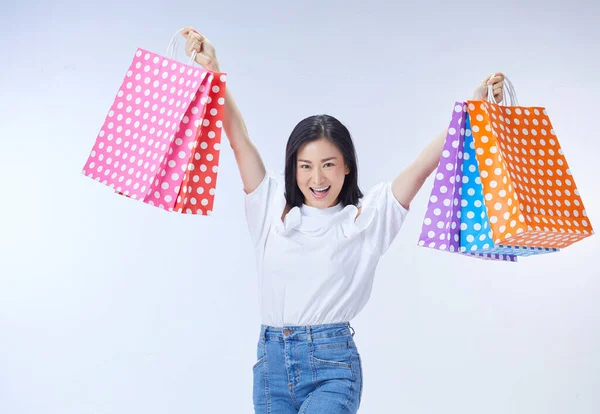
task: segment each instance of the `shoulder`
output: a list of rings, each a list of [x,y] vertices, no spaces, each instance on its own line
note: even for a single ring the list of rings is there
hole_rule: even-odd
[[[390,196],[394,198],[392,193],[391,186],[391,182],[383,181],[385,182],[380,182],[371,187],[371,189],[366,193],[364,197],[359,200],[357,207],[358,209],[357,218],[364,212],[368,210],[375,209],[380,206],[385,205],[386,201],[389,201]]]

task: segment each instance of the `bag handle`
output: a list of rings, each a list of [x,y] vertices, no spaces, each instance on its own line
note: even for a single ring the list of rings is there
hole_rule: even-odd
[[[502,103],[506,106],[519,106],[519,105],[514,87],[511,81],[506,77],[504,77],[504,97]],[[493,85],[488,85],[488,101],[495,104],[501,104],[495,101],[493,90]],[[507,95],[510,99],[510,105],[506,105],[506,99]]]
[[[167,49],[166,57],[170,59],[175,59],[178,42],[184,29],[178,30],[172,38]],[[194,62],[198,51],[194,50],[187,65],[193,66]]]

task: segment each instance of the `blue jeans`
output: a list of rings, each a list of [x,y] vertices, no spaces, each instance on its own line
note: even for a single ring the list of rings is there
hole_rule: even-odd
[[[281,328],[262,326],[257,351],[257,361],[253,368],[254,380],[253,398],[255,413],[265,413],[281,414],[294,413],[311,414],[356,413],[360,404],[362,393],[362,370],[360,357],[355,344],[349,323],[309,326],[288,326]]]

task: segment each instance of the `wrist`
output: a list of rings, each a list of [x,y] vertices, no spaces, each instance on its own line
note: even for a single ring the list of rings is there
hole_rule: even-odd
[[[205,66],[205,69],[209,70],[213,72],[220,72],[220,69],[219,62],[215,59]]]

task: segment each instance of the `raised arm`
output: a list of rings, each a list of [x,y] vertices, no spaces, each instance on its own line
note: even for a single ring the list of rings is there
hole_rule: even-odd
[[[408,209],[412,201],[427,179],[436,169],[443,150],[447,129],[433,139],[417,158],[395,178],[392,184],[392,191],[395,197],[404,208]],[[474,99],[486,99],[488,90],[488,85],[493,85],[494,97],[497,102],[501,101],[503,97],[503,85],[504,75],[501,73],[494,73],[484,79],[476,89],[474,95]]]
[[[230,88],[227,86],[224,107],[223,128],[235,156],[245,192],[250,193],[255,190],[265,177],[266,171],[263,161],[256,147],[251,141],[242,115],[230,92]],[[221,72],[215,49],[209,39],[189,26],[181,33],[186,40],[186,53],[189,57],[195,49],[197,53],[195,61],[205,69],[215,72]]]

